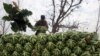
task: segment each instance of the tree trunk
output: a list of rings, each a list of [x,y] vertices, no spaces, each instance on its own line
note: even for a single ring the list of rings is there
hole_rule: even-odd
[[[52,28],[52,33],[54,33],[58,32],[59,28],[59,27],[58,23],[55,23]]]

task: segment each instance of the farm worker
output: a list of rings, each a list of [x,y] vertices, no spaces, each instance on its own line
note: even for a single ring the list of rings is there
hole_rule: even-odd
[[[41,19],[40,20],[36,22],[35,27],[36,27],[36,31],[35,35],[38,35],[40,33],[46,33],[46,32],[48,29],[48,25],[46,20],[45,19],[45,15],[41,15]]]

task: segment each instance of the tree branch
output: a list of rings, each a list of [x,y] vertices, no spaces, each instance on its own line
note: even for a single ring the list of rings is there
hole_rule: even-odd
[[[60,12],[58,17],[56,23],[58,23],[64,12],[65,6],[67,2],[67,0],[63,1],[64,0],[61,0]]]
[[[6,34],[10,26],[10,23],[5,30],[5,32]]]
[[[73,10],[77,9],[76,8],[76,7],[72,9],[71,8],[69,12],[67,12],[67,14],[63,16],[59,22],[60,23],[68,16],[73,12]]]
[[[53,14],[52,25],[54,24],[55,14],[56,9],[55,8],[55,0],[52,0],[53,6]]]
[[[69,12],[72,7],[73,1],[74,0],[71,0],[71,3],[68,9],[63,13],[62,17],[68,13],[68,10]]]
[[[72,4],[71,2],[70,6],[64,14],[59,22],[60,24],[64,19],[65,18],[70,15],[73,10],[77,8],[75,7],[75,6],[79,5],[82,1],[83,0],[78,1],[80,2],[74,5],[72,5],[74,1],[75,0],[72,0]],[[70,9],[73,7],[74,7],[76,8]],[[69,11],[70,11],[70,12],[69,13]]]
[[[61,18],[61,20],[57,23],[61,23],[65,18],[71,14],[71,10],[68,14],[67,12],[67,15]]]
[[[78,0],[80,1],[76,4],[72,5],[72,7],[76,6],[82,3],[83,0]]]

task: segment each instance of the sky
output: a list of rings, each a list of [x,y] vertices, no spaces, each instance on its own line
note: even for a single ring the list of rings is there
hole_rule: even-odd
[[[98,10],[100,2],[97,1],[99,0],[82,0],[84,1],[80,4],[80,8],[76,9],[72,14],[71,16],[70,14],[70,16],[66,18],[66,20],[73,21],[80,21],[78,22],[83,23],[80,27],[80,29],[79,30],[91,32],[94,32],[96,27],[96,23],[98,18],[98,12],[99,8]],[[34,23],[40,19],[40,15],[44,14],[44,15],[48,16],[47,12],[49,11],[51,7],[50,8],[51,4],[51,0],[20,0],[20,8],[23,9],[27,9],[33,12],[33,15],[29,17],[29,19],[33,26],[34,24]],[[3,6],[2,3],[4,2],[8,3],[12,3],[12,1],[17,1],[15,0],[0,0],[0,19],[3,15],[7,15],[3,9],[2,10]],[[27,33],[32,34],[34,33],[32,32],[31,29],[28,28]],[[65,23],[68,21],[63,22]],[[47,16],[46,18],[48,18]]]

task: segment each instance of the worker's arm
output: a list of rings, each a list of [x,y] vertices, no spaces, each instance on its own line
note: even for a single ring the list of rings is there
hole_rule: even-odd
[[[38,20],[35,24],[35,26],[39,26],[39,22]]]

